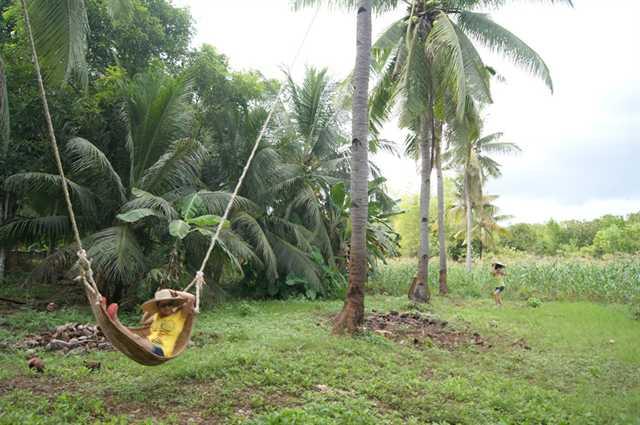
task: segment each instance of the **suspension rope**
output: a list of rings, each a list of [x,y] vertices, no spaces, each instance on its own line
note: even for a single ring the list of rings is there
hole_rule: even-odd
[[[42,100],[47,127],[57,169],[61,180],[63,192],[75,241],[79,249],[78,254],[79,261],[81,268],[81,277],[86,287],[95,293],[99,293],[91,268],[91,264],[83,247],[68,187],[68,183],[64,171],[48,105],[47,97],[43,81],[34,39],[30,22],[26,0],[21,0],[25,24],[32,52],[32,59],[36,71],[38,87]]]
[[[204,270],[219,237],[223,226],[228,218],[234,202],[237,196],[259,147],[261,141],[267,129],[275,110],[282,98],[286,85],[282,84],[276,97],[265,120],[240,177],[225,210],[221,221],[218,225],[215,233],[211,240],[210,244],[204,257],[201,266],[193,280],[184,290],[187,291],[195,284],[198,294],[205,283],[204,276]],[[292,61],[289,68],[291,69],[295,66],[319,13],[321,6],[319,4],[308,26],[304,36]],[[199,306],[195,306],[197,312]]]

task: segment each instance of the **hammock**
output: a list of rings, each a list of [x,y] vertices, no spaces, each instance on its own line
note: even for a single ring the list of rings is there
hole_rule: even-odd
[[[94,279],[90,261],[87,257],[87,252],[82,249],[77,253],[80,270],[79,276],[75,279],[81,281],[85,288],[85,292],[94,316],[102,332],[116,349],[134,361],[142,365],[149,366],[159,365],[178,357],[185,351],[189,343],[195,320],[195,316],[199,311],[199,303],[202,286],[205,284],[203,271],[197,271],[195,279],[184,289],[186,293],[194,284],[196,288],[195,309],[187,317],[182,330],[176,341],[174,349],[171,356],[160,356],[149,351],[147,339],[149,335],[151,324],[138,327],[125,327],[117,318],[113,319],[107,314],[105,303],[100,302],[103,298]],[[206,265],[204,261],[202,268]]]
[[[223,225],[226,221],[253,159],[277,105],[283,94],[285,85],[281,85],[276,99],[273,103],[231,197],[202,262],[201,266],[193,280],[184,290],[185,292],[195,285],[196,291],[194,313],[188,316],[183,329],[176,342],[175,348],[171,356],[159,356],[151,353],[143,343],[149,334],[149,326],[134,328],[126,327],[116,320],[110,318],[101,302],[102,296],[94,279],[90,261],[83,247],[74,212],[49,110],[46,93],[43,82],[35,44],[31,28],[26,0],[21,0],[23,14],[31,48],[36,75],[51,145],[58,172],[61,178],[63,193],[76,244],[79,248],[78,255],[78,264],[80,268],[80,274],[76,279],[83,283],[94,316],[103,333],[113,346],[131,359],[143,365],[152,366],[162,364],[181,355],[188,345],[195,320],[195,314],[199,313],[200,292],[205,283],[204,276],[204,270],[221,232]],[[296,62],[300,54],[320,10],[319,4],[291,65]]]
[[[162,364],[177,357],[183,353],[189,344],[191,332],[195,321],[195,314],[188,315],[181,333],[178,338],[173,352],[171,356],[159,356],[149,351],[142,341],[147,339],[150,331],[150,325],[132,328],[126,327],[117,319],[113,320],[106,312],[104,304],[100,303],[101,295],[89,288],[85,288],[87,297],[91,306],[92,311],[101,330],[106,337],[116,349],[138,363],[147,366],[153,366]]]

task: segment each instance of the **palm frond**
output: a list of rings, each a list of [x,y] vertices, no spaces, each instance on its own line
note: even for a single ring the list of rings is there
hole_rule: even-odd
[[[293,109],[292,117],[297,125],[299,134],[305,139],[305,143],[308,148],[315,148],[315,146],[320,140],[319,136],[323,131],[327,131],[334,116],[334,112],[331,100],[334,91],[329,80],[326,69],[318,70],[314,68],[307,68],[304,79],[301,85],[297,85],[289,75],[289,83],[291,102]],[[325,148],[322,145],[320,149]]]
[[[447,7],[456,10],[476,9],[485,8],[498,9],[513,1],[511,0],[446,0]],[[553,4],[565,4],[573,8],[573,0],[530,0],[530,2],[535,2],[540,3],[547,2]]]
[[[62,180],[59,175],[36,172],[31,172],[27,173],[20,173],[12,175],[5,180],[4,186],[7,191],[31,197],[36,196],[52,198],[63,199],[62,184]],[[73,203],[81,208],[80,211],[86,214],[95,215],[96,209],[95,196],[89,189],[74,182],[67,178],[67,183]]]
[[[396,57],[387,64],[382,76],[374,87],[370,96],[369,109],[369,114],[370,128],[375,139],[377,139],[383,125],[389,118],[394,106],[398,92],[398,81],[395,75],[397,62]]]
[[[276,256],[263,229],[254,217],[244,212],[241,212],[233,216],[232,225],[234,231],[243,236],[243,238],[255,247],[255,250],[261,259],[264,267],[267,278],[274,281],[278,278],[278,274],[277,270],[278,264]]]
[[[140,179],[140,187],[147,191],[157,193],[166,192],[178,187],[194,185],[197,181],[200,173],[201,167],[206,155],[206,151],[200,143],[192,139],[181,139],[171,144],[166,151],[155,163],[145,170]]]
[[[507,142],[498,142],[488,143],[480,145],[478,141],[478,146],[483,154],[504,154],[502,155],[511,154],[516,154],[521,152],[521,148],[517,145],[513,143]]]
[[[279,152],[271,146],[265,146],[257,151],[253,161],[250,166],[248,174],[241,192],[249,197],[270,192],[276,184],[282,181],[285,175],[283,160]]]
[[[553,84],[549,69],[543,59],[529,46],[509,31],[496,23],[486,14],[463,11],[458,16],[458,23],[461,29],[495,52],[501,54],[531,74],[542,79],[553,93]]]
[[[126,200],[126,190],[123,185],[120,177],[114,169],[105,154],[90,142],[80,137],[76,137],[69,140],[65,146],[66,152],[71,160],[70,169],[73,174],[85,177],[89,180],[97,181],[101,186],[105,183],[105,179],[113,183],[116,192],[119,196],[122,203]]]
[[[321,288],[320,272],[317,266],[308,254],[276,234],[268,232],[267,235],[276,255],[282,276],[291,276],[302,277],[310,284],[317,288]]]
[[[86,60],[87,44],[89,28],[87,13],[83,0],[31,0],[29,6],[30,19],[32,26],[36,48],[46,77],[55,84],[60,84],[67,81],[71,78],[76,78],[84,88],[88,84],[88,66]]]
[[[249,242],[245,240],[239,235],[233,231],[225,230],[221,234],[222,247],[231,253],[243,263],[251,263],[260,268],[264,267],[260,257],[255,252]]]
[[[291,201],[289,205],[289,209],[298,209],[311,229],[316,229],[322,225],[322,208],[319,200],[313,190],[307,187],[298,192]]]
[[[300,10],[304,8],[315,6],[320,4],[325,5],[330,8],[356,9],[359,3],[359,0],[291,0],[292,7],[296,10]],[[373,11],[380,13],[393,10],[401,3],[400,0],[372,0]]]
[[[0,227],[0,245],[5,246],[11,246],[19,242],[26,243],[35,243],[45,241],[49,243],[55,243],[72,238],[72,232],[69,218],[65,215],[59,215],[57,216],[29,217],[24,217],[16,218],[1,226]],[[82,220],[78,219],[79,226],[82,226]]]
[[[125,203],[121,208],[121,212],[125,212],[138,209],[150,209],[157,213],[159,216],[168,221],[178,218],[178,214],[171,202],[159,196],[154,195],[140,189],[134,188],[132,191],[134,198]]]
[[[418,26],[415,27],[410,35],[410,39],[407,49],[407,54],[406,65],[402,68],[403,72],[401,85],[404,104],[402,108],[402,114],[400,118],[400,126],[405,128],[409,126],[411,121],[417,116],[421,116],[426,109],[427,100],[431,98],[432,79],[431,70],[424,45],[424,41],[420,39]]]
[[[133,161],[133,185],[140,187],[139,182],[149,167],[156,163],[176,141],[187,137],[189,133],[189,128],[193,114],[188,102],[191,95],[191,81],[186,79],[172,78],[159,71],[150,71],[136,77],[130,86],[127,98],[127,118],[131,131],[131,145]]]
[[[388,28],[383,33],[375,42],[372,47],[372,68],[377,73],[381,72],[385,67],[392,52],[396,51],[404,37],[406,29],[405,23],[401,20],[395,22]]]
[[[504,136],[504,133],[500,132],[496,132],[478,139],[475,145],[479,147],[483,147],[487,144],[494,142],[500,139]]]
[[[216,191],[217,192],[209,191],[199,191],[198,193],[204,202],[209,214],[222,215],[231,199],[231,193]],[[233,209],[248,211],[260,211],[259,207],[249,199],[237,195],[233,204]]]
[[[439,64],[440,68],[446,70],[442,84],[450,88],[453,104],[456,105],[456,114],[460,119],[463,115],[465,110],[467,95],[467,71],[472,71],[476,66],[466,67],[463,48],[455,26],[446,14],[439,11],[429,35],[429,47],[434,57],[434,62]]]
[[[478,158],[479,166],[484,179],[487,175],[495,178],[501,176],[502,174],[500,170],[500,163],[487,156],[481,156]]]
[[[492,103],[490,84],[490,74],[487,69],[482,60],[479,53],[465,34],[458,26],[452,23],[457,34],[464,59],[468,93],[480,102],[487,103]]]
[[[92,266],[101,279],[111,282],[133,283],[143,275],[147,268],[145,256],[132,230],[126,225],[121,225],[104,229],[87,238],[88,255],[92,260]]]

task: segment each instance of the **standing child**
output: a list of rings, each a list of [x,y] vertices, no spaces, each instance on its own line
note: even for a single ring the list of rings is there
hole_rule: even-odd
[[[502,293],[505,289],[504,278],[506,274],[506,267],[503,263],[499,262],[492,263],[492,269],[491,274],[496,280],[496,286],[494,292],[494,297],[496,306],[502,306]]]

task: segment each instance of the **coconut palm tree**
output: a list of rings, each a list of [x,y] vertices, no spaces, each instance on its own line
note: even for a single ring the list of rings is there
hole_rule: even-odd
[[[508,230],[500,225],[500,222],[511,219],[511,215],[500,215],[498,207],[493,203],[498,199],[498,195],[485,195],[478,199],[471,199],[471,208],[474,212],[471,228],[471,241],[478,241],[479,255],[481,259],[485,248],[494,248],[496,245],[496,236],[503,236],[508,234]],[[454,237],[458,239],[464,239],[468,246],[474,244],[468,242],[468,227],[466,221],[467,201],[464,194],[464,187],[462,181],[458,181],[456,196],[457,201],[451,208],[452,215],[460,225],[461,230],[455,233]]]
[[[442,145],[443,123],[439,121],[436,125],[436,133],[434,149],[435,151],[435,156],[437,180],[438,217],[439,263],[439,291],[440,295],[446,295],[449,291],[447,283],[447,257],[445,227],[445,212],[444,183],[442,169]]]
[[[4,166],[7,156],[10,135],[9,114],[9,107],[6,82],[4,62],[0,54],[0,164],[6,169]],[[8,219],[10,215],[10,196],[0,187],[0,225],[3,225]],[[0,283],[4,278],[6,258],[6,249],[0,246]],[[2,175],[0,177],[4,178],[6,176]]]
[[[406,15],[391,26],[374,45],[374,69],[380,74],[372,100],[372,113],[375,121],[380,121],[389,116],[392,110],[391,105],[399,101],[401,108],[400,125],[417,131],[416,138],[420,154],[422,172],[421,177],[421,249],[419,257],[417,289],[422,293],[418,298],[426,299],[426,281],[428,262],[428,226],[422,225],[428,222],[428,189],[433,154],[429,152],[436,146],[436,122],[446,120],[453,113],[459,120],[464,114],[468,98],[483,102],[491,102],[489,82],[490,73],[473,43],[472,39],[502,54],[534,75],[541,78],[552,88],[551,78],[547,66],[537,53],[514,35],[491,20],[489,16],[474,10],[486,6],[501,6],[504,2],[495,2],[488,0],[454,0],[432,1],[416,0],[408,3]]]
[[[521,151],[517,144],[506,142],[499,142],[503,135],[502,133],[494,133],[480,138],[481,124],[475,108],[468,108],[467,118],[464,123],[458,123],[457,127],[451,127],[449,133],[451,149],[446,155],[446,160],[454,167],[458,168],[462,176],[462,196],[464,200],[464,209],[466,217],[466,267],[469,272],[472,267],[472,246],[473,210],[483,211],[483,188],[486,181],[489,177],[497,177],[501,176],[500,164],[490,156],[496,154],[514,154]],[[471,101],[468,106],[472,105]]]
[[[368,90],[371,59],[372,10],[375,6],[379,11],[397,6],[398,0],[327,0],[323,3],[355,8],[357,12],[356,42],[357,48],[353,79],[354,87],[352,117],[351,172],[351,193],[352,203],[351,207],[352,225],[350,252],[349,286],[345,303],[343,309],[335,320],[333,331],[337,333],[354,333],[364,320],[364,288],[367,278],[367,260],[366,237],[368,198],[368,177],[369,173],[368,160]],[[295,7],[302,7],[322,3],[322,0],[295,0]]]
[[[500,222],[514,218],[513,216],[501,214],[499,208],[493,203],[498,199],[498,195],[484,195],[480,206],[482,206],[478,212],[477,226],[478,238],[480,245],[479,254],[479,258],[482,259],[483,252],[485,248],[495,248],[496,244],[496,236],[504,236],[508,234],[508,230],[500,225]]]

